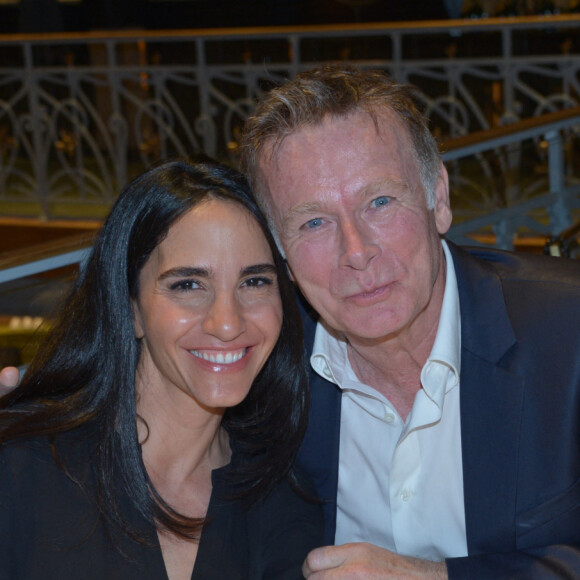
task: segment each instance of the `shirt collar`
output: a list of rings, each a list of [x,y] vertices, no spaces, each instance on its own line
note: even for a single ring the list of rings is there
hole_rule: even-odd
[[[421,374],[422,385],[427,395],[434,400],[438,400],[450,389],[459,385],[459,379],[461,352],[461,342],[459,300],[456,277],[452,257],[445,241],[441,240],[446,260],[446,282],[439,324],[433,347]],[[310,360],[312,368],[321,376],[342,388],[347,381],[358,381],[349,361],[344,337],[329,327],[323,322],[319,320],[316,329],[312,353]]]
[[[325,322],[321,321],[317,323],[312,353],[310,360],[312,368],[322,377],[336,384],[342,388],[347,378],[355,378],[354,372],[351,368],[350,362],[348,358],[347,345],[346,341],[342,334],[327,326]]]
[[[442,243],[446,261],[446,282],[439,323],[437,332],[431,352],[422,370],[421,377],[422,386],[428,396],[434,400],[440,399],[438,394],[441,390],[440,396],[459,385],[461,357],[461,325],[459,300],[456,276],[451,253],[444,239]]]

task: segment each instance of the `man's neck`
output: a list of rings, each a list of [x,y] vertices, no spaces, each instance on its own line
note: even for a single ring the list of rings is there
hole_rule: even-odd
[[[351,366],[359,379],[385,396],[390,402],[405,422],[412,408],[416,394],[421,388],[421,371],[431,351],[437,329],[437,326],[418,344],[411,349],[406,345],[395,339],[374,345],[367,345],[348,341],[348,353]]]

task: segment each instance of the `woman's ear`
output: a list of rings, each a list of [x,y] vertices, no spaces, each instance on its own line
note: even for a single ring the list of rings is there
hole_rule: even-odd
[[[133,314],[133,320],[135,335],[137,339],[141,339],[145,334],[142,320],[139,306],[137,300],[133,299],[132,298],[131,302]]]

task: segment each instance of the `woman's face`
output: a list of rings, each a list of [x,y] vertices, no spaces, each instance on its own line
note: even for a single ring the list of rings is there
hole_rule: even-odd
[[[212,412],[236,405],[245,398],[254,380],[274,347],[279,335],[282,321],[282,309],[273,257],[265,237],[253,217],[243,206],[210,198],[192,209],[171,227],[167,236],[153,252],[140,273],[138,298],[134,304],[136,336],[142,339],[142,351],[137,380],[137,389],[155,388],[156,396],[168,397],[180,405],[189,405],[188,400]]]

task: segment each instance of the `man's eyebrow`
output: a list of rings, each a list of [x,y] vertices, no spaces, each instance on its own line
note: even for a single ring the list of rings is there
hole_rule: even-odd
[[[306,215],[316,214],[322,211],[320,203],[312,202],[307,202],[296,206],[290,209],[284,216],[283,223],[284,228],[295,220],[300,218]]]
[[[380,193],[384,193],[388,191],[398,190],[402,190],[408,187],[407,183],[401,179],[383,178],[362,187],[358,192],[358,193],[361,198],[365,198]]]
[[[211,276],[211,270],[206,268],[198,267],[176,267],[168,270],[164,272],[159,276],[159,280],[161,281],[168,278],[181,277],[200,277],[207,278]]]

